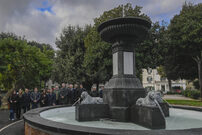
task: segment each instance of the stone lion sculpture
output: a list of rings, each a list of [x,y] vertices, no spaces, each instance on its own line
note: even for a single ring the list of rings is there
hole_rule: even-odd
[[[81,96],[82,102],[81,100],[81,104],[99,104],[103,103],[103,99],[99,97],[91,97],[88,93],[84,91],[85,92],[82,92]]]
[[[150,91],[145,98],[140,98],[136,101],[136,105],[141,106],[157,106],[156,101],[159,103],[163,103],[163,101],[162,96],[160,92],[152,91]]]

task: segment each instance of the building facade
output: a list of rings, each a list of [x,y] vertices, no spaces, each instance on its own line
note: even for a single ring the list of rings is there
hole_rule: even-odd
[[[142,81],[143,87],[148,89],[150,90],[154,90],[158,91],[159,90],[164,92],[168,92],[169,90],[168,80],[165,78],[161,77],[158,73],[157,69],[153,69],[149,68],[147,69],[143,69],[142,76]],[[186,88],[186,80],[175,80],[177,81],[172,81],[172,86],[171,84],[172,89],[179,90],[177,89],[185,90]]]

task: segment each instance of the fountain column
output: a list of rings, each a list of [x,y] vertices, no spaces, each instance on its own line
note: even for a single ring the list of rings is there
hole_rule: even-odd
[[[103,23],[98,27],[98,31],[100,34],[102,39],[107,42],[112,43],[113,65],[113,76],[106,85],[105,83],[105,88],[103,92],[103,98],[104,102],[110,106],[110,112],[111,118],[120,121],[130,121],[130,107],[135,104],[137,99],[145,96],[145,90],[142,85],[140,81],[136,76],[135,61],[135,47],[139,42],[143,40],[147,32],[150,27],[150,23],[144,19],[140,18],[128,17],[119,18],[107,21]]]

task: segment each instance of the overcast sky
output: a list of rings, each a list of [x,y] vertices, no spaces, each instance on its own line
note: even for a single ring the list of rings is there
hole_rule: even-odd
[[[63,27],[70,25],[78,25],[83,26],[86,24],[93,24],[93,18],[98,17],[105,11],[113,8],[121,4],[132,3],[133,6],[137,5],[143,7],[142,12],[143,12],[150,16],[153,22],[158,21],[164,20],[169,23],[169,21],[175,14],[179,14],[182,6],[185,2],[191,2],[195,4],[202,2],[202,0],[0,0],[0,32],[12,32],[20,36],[25,36],[26,39],[30,40],[34,40],[43,43],[50,43],[55,49],[55,40],[59,35]]]

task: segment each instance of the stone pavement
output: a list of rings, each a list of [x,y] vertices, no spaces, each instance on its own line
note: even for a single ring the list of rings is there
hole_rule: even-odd
[[[23,120],[19,121],[9,121],[9,111],[7,110],[0,110],[0,135],[24,135],[24,124]],[[13,122],[13,126],[12,124]],[[6,127],[7,126],[9,127]]]
[[[0,110],[0,129],[7,125],[11,123],[11,121],[9,121],[9,111],[7,110]]]

